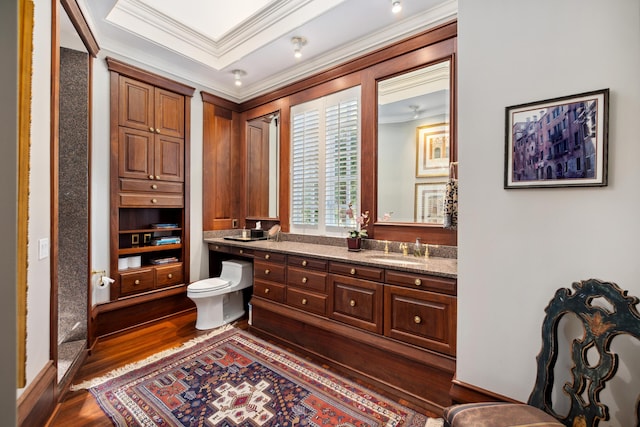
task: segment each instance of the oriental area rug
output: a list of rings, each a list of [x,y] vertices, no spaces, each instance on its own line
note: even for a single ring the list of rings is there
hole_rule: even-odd
[[[430,418],[409,409],[266,342],[238,328],[227,327],[191,341],[176,349],[167,351],[99,378],[76,385],[71,389],[88,388],[104,411],[117,426],[279,426],[329,426],[362,427],[367,426],[440,427],[443,420]]]

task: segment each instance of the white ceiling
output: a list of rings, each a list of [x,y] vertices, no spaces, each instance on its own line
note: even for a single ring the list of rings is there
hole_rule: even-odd
[[[242,102],[301,79],[432,27],[457,18],[457,0],[402,0],[402,11],[395,15],[391,12],[391,0],[127,0],[77,0],[101,48],[101,55],[112,56],[152,69],[159,70],[196,85],[211,93],[236,102]],[[308,39],[299,59],[294,58],[291,39],[296,36]],[[233,69],[246,71],[241,87],[234,85]],[[62,33],[60,42],[65,45],[65,37]]]

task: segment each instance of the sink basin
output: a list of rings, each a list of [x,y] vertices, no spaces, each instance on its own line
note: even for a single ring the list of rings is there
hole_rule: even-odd
[[[391,255],[387,256],[381,255],[369,256],[368,258],[370,261],[382,263],[386,264],[399,265],[424,265],[426,261],[422,258],[418,258],[410,256],[397,256]]]

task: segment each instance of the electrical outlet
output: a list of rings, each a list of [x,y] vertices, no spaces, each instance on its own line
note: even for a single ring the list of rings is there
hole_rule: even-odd
[[[238,228],[238,219],[232,219],[232,228]]]
[[[38,248],[38,252],[39,260],[46,259],[49,255],[49,239],[47,238],[43,238],[38,240],[39,245]]]

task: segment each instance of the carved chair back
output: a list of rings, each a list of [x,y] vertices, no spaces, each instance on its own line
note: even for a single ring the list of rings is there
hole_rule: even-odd
[[[615,376],[619,362],[618,355],[611,351],[612,338],[622,334],[628,334],[640,341],[640,316],[636,308],[638,297],[630,296],[614,283],[590,279],[573,283],[573,293],[567,288],[559,289],[547,307],[542,329],[543,344],[537,359],[537,377],[535,386],[528,400],[528,404],[539,408],[552,415],[567,426],[580,427],[584,426],[595,427],[600,421],[609,419],[609,408],[600,400],[600,394],[608,381]],[[554,368],[558,359],[558,326],[562,317],[573,312],[581,322],[584,329],[584,335],[573,340],[570,350],[572,384],[568,381],[562,388],[570,400],[570,408],[567,414],[559,414],[552,408],[552,392],[554,381]],[[640,424],[640,402],[636,401],[636,422]],[[597,357],[587,358],[587,353],[597,351]],[[635,377],[636,385],[640,379]]]

